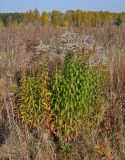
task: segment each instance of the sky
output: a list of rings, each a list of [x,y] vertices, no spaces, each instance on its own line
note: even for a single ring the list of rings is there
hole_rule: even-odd
[[[36,8],[41,12],[42,11],[51,11],[55,9],[61,10],[63,12],[70,9],[79,9],[88,11],[103,11],[120,12],[125,11],[125,0],[0,0],[0,12],[22,12],[29,11],[30,9],[32,10]]]

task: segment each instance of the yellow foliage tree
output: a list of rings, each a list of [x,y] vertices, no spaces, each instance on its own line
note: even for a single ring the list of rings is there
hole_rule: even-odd
[[[44,11],[43,13],[42,11],[41,19],[42,25],[46,26],[49,25],[50,22],[48,13]]]
[[[0,27],[3,27],[4,25],[5,24],[1,21],[3,20],[0,20]]]

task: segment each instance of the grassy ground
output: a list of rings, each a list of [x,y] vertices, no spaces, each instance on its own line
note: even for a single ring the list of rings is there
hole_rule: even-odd
[[[45,27],[28,25],[11,25],[7,28],[0,28],[0,104],[0,159],[3,160],[51,160],[109,160],[125,160],[125,42],[125,25],[117,27],[111,26],[104,26],[96,28],[70,28],[67,30],[60,28]]]

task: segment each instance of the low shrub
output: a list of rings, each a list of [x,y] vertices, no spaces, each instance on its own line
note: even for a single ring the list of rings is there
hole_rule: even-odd
[[[57,136],[61,137],[65,137],[68,141],[72,138],[78,134],[82,126],[85,124],[89,125],[91,127],[95,125],[99,120],[100,118],[99,114],[101,110],[101,109],[105,107],[105,93],[106,75],[101,71],[97,68],[90,68],[86,66],[83,62],[77,59],[73,59],[72,55],[71,54],[67,54],[65,58],[64,66],[64,70],[60,72],[57,68],[51,85],[52,98],[51,109],[52,116],[51,114],[51,126]]]
[[[50,109],[49,102],[50,104],[50,93],[47,88],[47,82],[48,76],[47,65],[42,64],[40,67],[38,74],[36,77],[30,76],[25,76],[21,79],[19,87],[18,104],[19,102],[19,115],[22,121],[29,125],[33,127],[35,127],[41,124],[46,116],[46,114]]]
[[[19,112],[21,120],[27,124],[34,127],[43,122],[47,124],[55,135],[58,137],[68,141],[78,135],[83,125],[87,125],[91,128],[95,126],[99,121],[101,117],[100,113],[105,107],[105,93],[106,75],[96,67],[97,68],[90,68],[83,62],[77,58],[73,58],[72,54],[68,53],[65,57],[64,66],[63,71],[57,68],[52,78],[49,82],[48,72],[49,74],[48,67],[45,63],[41,65],[36,77],[30,76],[26,76],[21,79],[19,89],[19,96],[18,100],[19,104]],[[48,90],[48,85],[50,87]]]

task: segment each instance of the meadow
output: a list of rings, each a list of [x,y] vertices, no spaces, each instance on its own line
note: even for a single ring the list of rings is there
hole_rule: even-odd
[[[0,160],[125,160],[125,26],[124,22],[117,25],[113,23],[94,26],[90,25],[84,26],[75,26],[71,25],[67,26],[43,25],[39,23],[22,22],[18,24],[12,22],[7,26],[1,25],[0,28]]]

